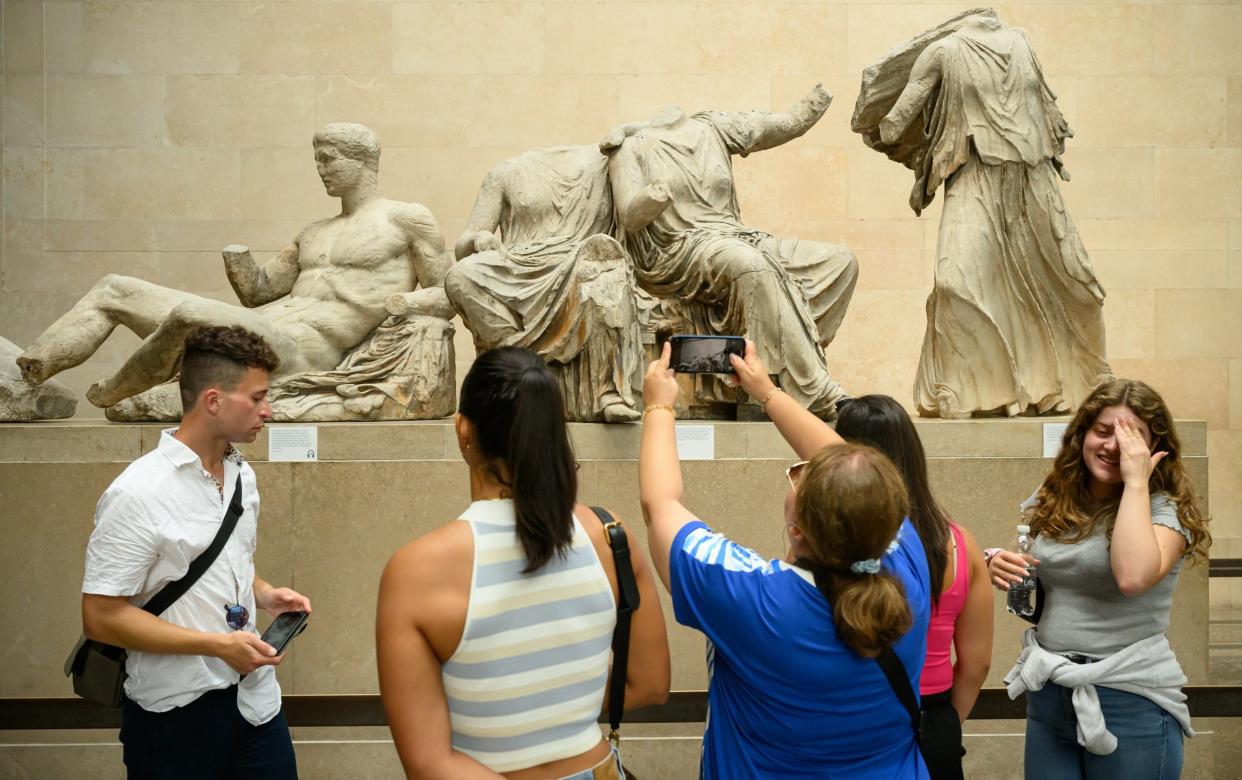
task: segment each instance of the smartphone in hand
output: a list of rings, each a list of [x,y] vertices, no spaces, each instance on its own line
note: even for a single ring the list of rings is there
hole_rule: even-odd
[[[305,629],[310,614],[304,611],[289,611],[280,614],[262,634],[261,639],[276,650],[277,655],[283,654],[290,642]]]
[[[738,336],[679,335],[670,337],[671,349],[670,366],[676,373],[699,373],[732,374],[733,370],[729,356],[735,354],[741,357],[745,355],[745,340]]]

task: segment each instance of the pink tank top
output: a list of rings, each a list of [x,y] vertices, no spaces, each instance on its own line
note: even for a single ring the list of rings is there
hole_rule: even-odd
[[[966,547],[960,528],[950,521],[950,527],[956,546],[954,582],[948,590],[941,593],[938,604],[933,604],[928,631],[926,656],[920,684],[920,695],[928,695],[944,692],[953,686],[953,671],[951,650],[956,620],[964,607],[969,589],[969,566],[966,557]]]

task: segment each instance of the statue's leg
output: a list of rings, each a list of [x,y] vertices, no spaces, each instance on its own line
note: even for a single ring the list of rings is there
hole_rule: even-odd
[[[801,292],[787,289],[791,279],[777,271],[757,248],[737,241],[712,254],[709,260],[713,278],[730,281],[726,318],[744,326],[743,334],[754,342],[760,357],[769,368],[780,376],[782,389],[816,413],[831,414],[836,400],[846,397],[846,393],[829,375],[814,323],[805,321],[806,315],[800,312],[791,297]]]
[[[94,384],[87,391],[87,399],[98,407],[108,407],[171,378],[177,369],[186,337],[194,328],[202,326],[241,326],[264,338],[273,348],[283,363],[290,362],[298,349],[290,338],[274,331],[269,323],[256,311],[186,294],[187,298],[172,309],[159,325],[111,378]]]
[[[521,332],[522,328],[511,309],[502,301],[503,289],[492,290],[494,286],[507,286],[506,280],[490,272],[490,267],[500,263],[499,256],[493,250],[473,255],[458,262],[448,272],[444,281],[445,292],[453,306],[475,338],[476,345],[485,349],[490,349]]]
[[[576,250],[574,261],[578,268],[580,305],[586,310],[579,330],[586,330],[585,342],[575,360],[590,377],[599,412],[605,422],[629,422],[641,419],[635,389],[640,388],[644,358],[634,280],[624,248],[615,240],[605,235],[595,235],[586,239]]]
[[[16,361],[28,383],[40,383],[60,372],[83,363],[100,347],[117,325],[124,325],[142,338],[149,336],[175,306],[196,296],[130,277],[110,274],[104,277],[76,304],[49,327]]]
[[[806,299],[808,309],[816,323],[820,344],[826,349],[833,339],[845,315],[858,278],[858,263],[853,253],[844,246],[824,242],[770,237],[760,241],[757,246],[778,258],[781,264],[797,281]]]

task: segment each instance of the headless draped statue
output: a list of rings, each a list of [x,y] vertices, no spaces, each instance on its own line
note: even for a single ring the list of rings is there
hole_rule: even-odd
[[[819,85],[787,112],[703,112],[688,116],[677,108],[664,109],[649,123],[628,125],[613,131],[600,145],[611,155],[610,178],[622,240],[633,260],[638,284],[653,297],[680,302],[691,333],[742,335],[752,339],[762,359],[786,392],[820,416],[832,417],[845,392],[829,374],[824,351],[842,321],[857,279],[857,261],[846,248],[828,243],[776,237],[742,224],[734,186],[731,158],[778,146],[802,135],[816,123],[829,106],[832,97]],[[737,395],[724,390],[723,402]]]
[[[328,195],[341,198],[341,214],[308,224],[290,246],[265,263],[257,263],[245,246],[234,245],[224,248],[225,271],[241,305],[232,305],[126,276],[108,275],[42,334],[16,361],[28,383],[39,383],[90,358],[117,325],[126,326],[145,341],[114,376],[93,385],[86,395],[95,406],[111,407],[169,379],[176,373],[186,333],[200,325],[239,325],[265,338],[282,361],[271,387],[275,419],[380,419],[444,416],[454,409],[451,311],[440,285],[450,262],[436,220],[424,206],[384,199],[376,186],[380,148],[376,134],[361,125],[340,123],[324,126],[313,139],[315,162]],[[127,405],[115,419],[166,419],[181,414],[175,386],[164,385]]]
[[[956,418],[979,414],[1068,414],[1097,385],[1113,376],[1106,359],[1102,305],[1104,296],[1079,235],[1060,195],[1058,176],[1068,179],[1059,160],[1071,131],[1060,113],[1025,31],[1004,25],[989,9],[965,13],[899,47],[865,73],[853,125],[869,145],[914,170],[916,179],[909,203],[920,214],[944,183],[945,201],[940,227],[934,287],[927,303],[927,327],[914,390],[916,407],[922,416]]]
[[[608,161],[595,146],[563,146],[531,150],[497,165],[485,178],[463,235],[455,246],[459,262],[450,269],[445,281],[446,294],[474,336],[478,351],[516,345],[535,351],[546,360],[560,381],[569,420],[621,422],[639,419],[638,402],[644,360],[632,269],[621,245],[613,237],[613,205],[607,181]]]

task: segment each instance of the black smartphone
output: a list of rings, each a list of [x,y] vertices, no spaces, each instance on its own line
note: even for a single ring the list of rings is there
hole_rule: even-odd
[[[278,655],[283,653],[291,641],[305,629],[310,613],[303,611],[288,611],[277,616],[261,636],[262,640],[274,648]]]
[[[740,336],[678,335],[670,337],[671,349],[670,368],[679,373],[701,373],[732,374],[733,370],[729,356],[735,354],[741,357],[745,355],[745,340]]]

